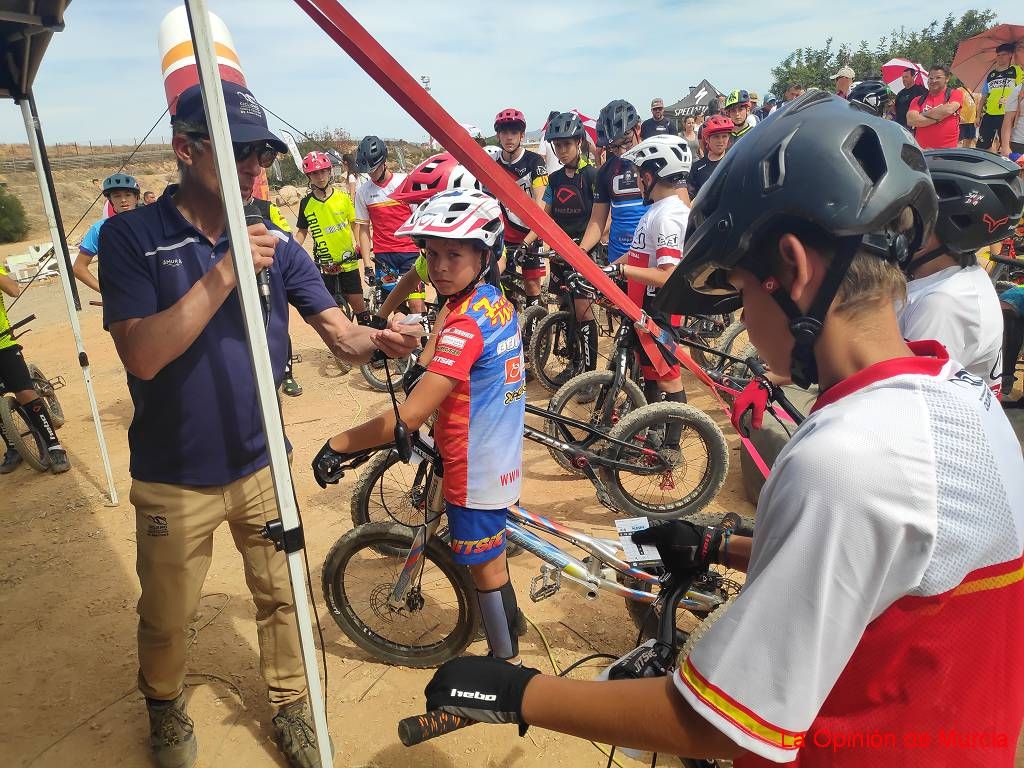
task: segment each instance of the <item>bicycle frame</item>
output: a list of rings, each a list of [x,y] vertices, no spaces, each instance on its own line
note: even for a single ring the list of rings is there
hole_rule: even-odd
[[[534,601],[543,599],[558,590],[561,577],[583,588],[588,599],[595,599],[600,591],[609,591],[619,596],[648,604],[657,601],[657,595],[650,591],[632,589],[617,582],[607,569],[651,585],[661,583],[660,578],[621,559],[617,554],[622,551],[617,540],[598,538],[532,513],[514,504],[506,513],[506,538],[526,550],[551,567],[552,571],[541,571],[542,587]],[[427,508],[432,519],[417,527],[405,563],[389,597],[389,603],[398,610],[405,605],[409,590],[422,574],[424,549],[427,541],[437,532],[445,503],[441,491],[443,472],[440,459],[435,450],[415,435],[413,439],[413,449],[416,454],[431,461],[431,476],[428,481]],[[718,597],[691,590],[678,603],[688,610],[709,611],[718,605]],[[590,556],[589,563],[571,556],[555,545],[531,532],[528,527],[542,531],[582,549]]]

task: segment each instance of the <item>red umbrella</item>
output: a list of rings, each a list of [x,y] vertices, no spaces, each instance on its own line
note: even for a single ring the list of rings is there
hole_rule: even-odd
[[[927,75],[927,71],[921,64],[900,58],[894,58],[882,65],[881,71],[883,80],[893,93],[898,93],[903,89],[902,76],[907,69],[915,70],[914,84],[924,85]]]
[[[972,91],[977,91],[996,60],[995,47],[1007,43],[1015,43],[1018,47],[1015,56],[1016,63],[1020,64],[1024,54],[1024,25],[1001,24],[975,36],[962,41],[959,45],[951,67],[954,74]]]

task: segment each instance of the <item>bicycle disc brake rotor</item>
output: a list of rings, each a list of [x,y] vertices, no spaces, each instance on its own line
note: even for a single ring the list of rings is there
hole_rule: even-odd
[[[423,609],[425,602],[419,587],[411,587],[404,601],[403,607],[397,607],[389,601],[395,585],[391,584],[380,584],[373,588],[369,596],[369,604],[373,615],[384,621],[391,622],[397,617],[407,617],[412,613]]]

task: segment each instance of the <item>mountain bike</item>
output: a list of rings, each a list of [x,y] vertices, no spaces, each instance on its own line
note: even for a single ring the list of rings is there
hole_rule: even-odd
[[[415,457],[428,467],[423,491],[425,503],[416,513],[419,519],[366,523],[347,532],[333,546],[324,562],[322,582],[326,603],[336,623],[354,643],[381,661],[411,667],[433,667],[460,654],[475,637],[479,619],[475,590],[467,568],[457,565],[446,542],[438,534],[445,506],[442,491],[443,466],[435,448],[415,433],[406,447],[396,446],[396,453]],[[555,595],[565,582],[581,590],[587,599],[596,599],[603,590],[648,607],[655,604],[663,586],[658,571],[625,562],[620,541],[595,537],[530,512],[518,505],[507,510],[506,540],[541,560],[540,572],[531,580],[530,597],[535,603]],[[739,589],[731,573],[724,570],[711,570],[679,599],[679,607],[700,617],[708,615]],[[578,558],[532,532],[531,527],[581,549],[585,554]],[[373,450],[353,454],[344,469],[353,469],[367,460]],[[627,586],[626,580],[643,585],[641,589]],[[707,516],[689,519],[708,520]]]
[[[401,276],[397,271],[388,265],[377,264],[375,278],[365,299],[367,309],[371,315],[376,314],[398,282]],[[369,386],[377,391],[386,392],[388,388],[382,361],[373,361],[360,365],[360,371]],[[391,361],[398,375],[402,376],[418,358],[419,351],[407,357]],[[436,319],[437,306],[430,306],[424,314],[424,326],[425,336],[429,336],[433,323]],[[408,312],[408,305],[403,303],[399,311]]]
[[[354,321],[355,313],[348,301],[345,294],[341,291],[340,276],[342,272],[340,263],[334,262],[329,255],[315,258],[316,263],[326,287],[338,306],[350,320]]]
[[[45,439],[32,424],[22,405],[11,395],[0,397],[0,424],[9,443],[31,467],[41,472],[48,471],[50,464],[49,453]],[[66,385],[61,376],[51,379],[47,378],[37,366],[29,362],[27,366],[34,390],[44,402],[49,420],[54,429],[60,428],[65,422],[65,414],[54,391]],[[0,334],[0,341],[8,335],[13,339],[25,333],[15,335],[14,331],[25,326],[36,318],[33,313]],[[0,379],[0,396],[9,390]]]
[[[727,611],[732,598],[722,603],[706,616],[692,632],[684,633],[679,632],[677,617],[679,609],[687,610],[695,595],[704,595],[707,583],[715,584],[718,565],[696,573],[678,572],[673,569],[660,568],[663,574],[659,579],[660,590],[654,604],[663,607],[658,613],[657,629],[651,640],[645,644],[652,651],[647,658],[647,663],[637,666],[638,656],[635,651],[620,659],[608,669],[608,676],[619,679],[671,676],[712,625]],[[398,724],[399,738],[403,745],[409,747],[471,725],[477,725],[476,721],[442,711],[435,711],[402,719]],[[742,535],[753,535],[753,522],[729,512],[726,516],[710,518],[701,524]],[[683,768],[723,768],[732,764],[728,760],[681,758]]]

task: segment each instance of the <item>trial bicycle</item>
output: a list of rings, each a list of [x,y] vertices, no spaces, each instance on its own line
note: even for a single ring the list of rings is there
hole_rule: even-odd
[[[325,599],[333,619],[355,644],[382,661],[405,666],[432,667],[460,654],[475,637],[479,619],[475,590],[468,569],[455,563],[449,547],[438,534],[445,506],[442,494],[443,465],[432,443],[413,433],[406,448],[397,445],[394,451],[428,466],[424,491],[426,501],[416,521],[406,519],[362,524],[347,532],[332,547],[323,566],[322,581]],[[535,603],[555,595],[565,582],[582,590],[587,599],[595,599],[603,590],[624,598],[640,627],[661,590],[660,573],[625,562],[619,541],[595,537],[513,505],[506,513],[506,541],[542,560],[539,574],[532,579],[529,596]],[[727,570],[712,569],[692,585],[678,605],[697,616],[706,616],[738,591],[738,585]],[[585,555],[578,558],[529,530],[535,529],[581,549]],[[341,470],[350,470],[362,464],[374,453],[373,449],[351,455]],[[710,520],[707,514],[689,517],[694,522]]]

